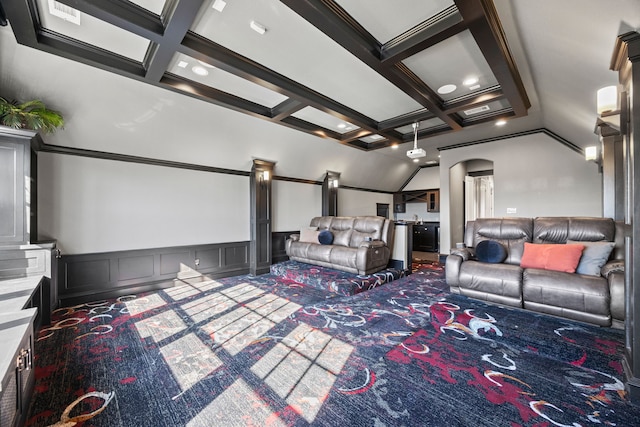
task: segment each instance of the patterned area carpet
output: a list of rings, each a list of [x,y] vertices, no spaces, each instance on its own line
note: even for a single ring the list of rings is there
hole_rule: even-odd
[[[551,317],[486,304],[448,293],[442,268],[438,264],[417,266],[416,273],[355,296],[327,295],[326,291],[271,275],[210,280],[205,277],[195,278],[177,287],[153,293],[85,304],[57,311],[51,327],[42,331],[36,343],[36,383],[27,426],[410,426],[638,426],[640,408],[630,405],[621,380],[622,331],[593,327]]]
[[[369,275],[357,275],[329,268],[293,261],[287,261],[277,264],[273,264],[270,269],[271,274],[336,294],[348,296],[370,290],[405,276],[405,271],[391,268]]]

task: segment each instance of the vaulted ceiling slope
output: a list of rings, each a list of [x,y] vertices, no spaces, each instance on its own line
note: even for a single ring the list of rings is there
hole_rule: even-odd
[[[449,0],[388,2],[377,0],[114,0],[97,2],[85,0],[0,0],[11,26],[0,30],[2,39],[0,90],[16,96],[28,92],[66,113],[69,126],[51,139],[55,144],[185,161],[197,160],[214,166],[244,169],[252,156],[278,161],[279,174],[317,180],[325,169],[343,171],[370,164],[379,175],[353,176],[350,185],[395,191],[416,167],[404,155],[410,143],[395,151],[390,146],[414,140],[412,124],[418,122],[418,138],[429,155],[418,164],[437,161],[437,148],[545,127],[578,147],[595,143],[594,91],[617,80],[608,67],[616,34],[640,26],[640,0],[536,0]],[[6,37],[10,27],[19,43],[67,60],[16,46]],[[492,124],[498,119],[508,119],[508,124],[498,129]]]

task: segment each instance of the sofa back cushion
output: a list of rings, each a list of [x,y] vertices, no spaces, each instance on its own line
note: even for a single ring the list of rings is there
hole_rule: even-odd
[[[369,238],[372,240],[382,240],[388,247],[393,240],[394,225],[390,220],[382,217],[370,216],[348,217],[323,216],[311,218],[310,227],[317,227],[318,230],[329,230],[333,236],[333,245],[353,247],[359,247],[362,242]]]
[[[369,238],[372,240],[382,240],[385,223],[385,218],[381,217],[365,216],[361,217],[356,217],[354,221],[353,228],[349,244],[350,247],[359,247],[362,242]]]
[[[556,243],[565,244],[567,240],[592,242],[593,241],[614,241],[615,231],[616,231],[615,222],[609,218],[583,217],[539,217],[534,219],[533,243]]]
[[[532,242],[533,221],[529,218],[481,218],[474,221],[474,229],[473,246],[476,247],[481,241],[488,240],[493,240],[499,242],[506,250],[507,256],[503,263],[515,265],[519,265],[524,251],[524,242]]]

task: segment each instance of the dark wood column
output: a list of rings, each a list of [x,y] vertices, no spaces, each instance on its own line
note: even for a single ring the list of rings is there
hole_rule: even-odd
[[[271,205],[273,168],[275,163],[257,159],[254,159],[250,177],[250,204],[251,214],[250,219],[251,223],[250,246],[250,274],[257,275],[268,273],[270,269],[271,261],[272,241],[271,237],[272,227]]]
[[[340,173],[336,172],[329,171],[328,170],[322,185],[322,216],[338,216],[338,190]]]
[[[640,211],[636,206],[640,201],[640,184],[636,185],[640,176],[640,92],[634,94],[634,88],[640,88],[640,33],[633,31],[618,37],[611,64],[611,69],[619,72],[619,81],[622,87],[621,102],[621,130],[624,154],[625,214],[624,220],[627,227],[625,239],[625,291],[626,295],[625,316],[625,353],[623,363],[626,379],[626,385],[632,401],[640,404],[640,262],[634,262],[634,254],[640,257]]]
[[[600,135],[601,146],[600,150],[601,154],[600,164],[602,175],[603,217],[612,218],[618,221],[624,220],[625,181],[624,180],[624,149],[623,138],[619,127],[620,116],[619,111],[615,118],[617,123],[611,124],[598,120],[596,133]]]

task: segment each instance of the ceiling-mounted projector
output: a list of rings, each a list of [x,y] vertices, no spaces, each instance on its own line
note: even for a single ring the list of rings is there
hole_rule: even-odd
[[[426,156],[426,152],[425,150],[421,148],[417,148],[417,149],[408,150],[407,152],[407,156],[412,159],[424,157]]]
[[[412,159],[416,159],[418,158],[425,157],[427,152],[423,149],[417,147],[417,132],[418,124],[417,122],[412,125],[414,132],[414,146],[412,150],[408,150],[407,152],[407,156]]]

